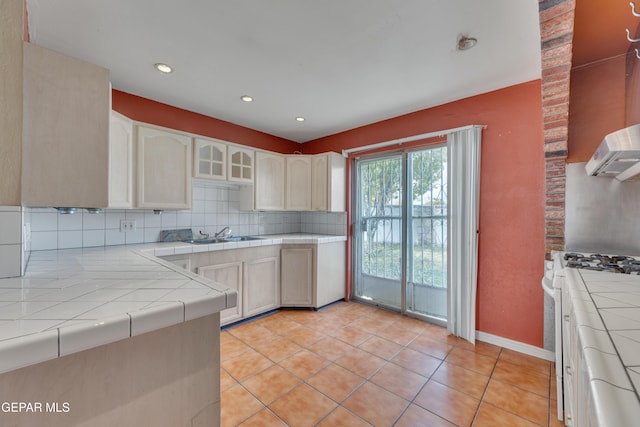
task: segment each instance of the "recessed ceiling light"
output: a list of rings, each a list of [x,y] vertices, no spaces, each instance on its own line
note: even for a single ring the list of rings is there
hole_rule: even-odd
[[[157,70],[163,73],[170,73],[174,70],[169,65],[162,63],[157,63],[153,65]]]
[[[241,100],[245,102],[252,102],[253,100],[252,96],[244,95],[240,97]]]
[[[457,41],[456,49],[460,51],[463,51],[468,50],[474,47],[477,43],[477,39],[473,37],[470,37],[466,35],[460,35]]]
[[[299,122],[301,122],[305,121],[305,118],[303,117],[296,117],[295,120]]]

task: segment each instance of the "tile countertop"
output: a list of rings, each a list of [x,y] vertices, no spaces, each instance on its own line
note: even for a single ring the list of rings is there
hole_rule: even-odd
[[[574,307],[577,327],[595,405],[591,409],[598,420],[600,426],[633,425],[640,417],[640,329],[640,276],[567,268],[567,277],[570,284],[569,290]]]
[[[347,240],[344,236],[294,234],[290,235],[264,236],[258,240],[200,245],[179,242],[43,251],[32,251],[25,276],[0,280],[0,373],[16,369],[166,327],[234,307],[237,301],[236,291],[228,289],[205,278],[186,271],[156,257],[172,255],[279,244],[318,244]]]
[[[181,242],[173,242],[155,243],[152,247],[142,250],[150,255],[161,256],[165,256],[222,250],[281,244],[322,244],[335,242],[346,241],[346,236],[338,236],[314,234],[295,233],[291,234],[265,235],[256,240],[229,242],[206,244],[192,244]]]

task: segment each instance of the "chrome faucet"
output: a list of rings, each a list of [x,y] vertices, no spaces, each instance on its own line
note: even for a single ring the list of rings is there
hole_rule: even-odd
[[[219,231],[220,232],[215,233],[214,237],[217,238],[223,237],[227,236],[231,234],[231,230],[230,227],[226,226],[224,228]]]

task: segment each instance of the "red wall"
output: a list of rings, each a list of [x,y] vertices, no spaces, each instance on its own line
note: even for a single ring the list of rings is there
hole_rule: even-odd
[[[569,119],[568,154],[567,163],[588,161],[605,136],[609,133],[625,127],[625,88],[626,56],[623,55],[573,69],[571,73]]]
[[[123,92],[116,90],[112,90],[112,109],[134,120],[200,135],[276,152],[285,153],[292,153],[301,148],[298,143],[217,119]]]
[[[542,110],[540,81],[534,81],[380,122],[303,144],[303,151],[310,154],[356,147],[413,135],[475,124],[488,125],[483,132],[481,167],[481,190],[479,257],[479,272],[477,296],[477,330],[541,347],[543,343],[543,292],[540,283],[543,274],[544,248],[544,167]]]

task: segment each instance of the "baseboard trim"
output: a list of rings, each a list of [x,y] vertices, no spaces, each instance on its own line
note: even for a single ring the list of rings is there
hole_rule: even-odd
[[[536,357],[550,361],[555,361],[555,353],[551,351],[524,343],[509,339],[483,332],[480,331],[476,331],[476,339],[487,343],[495,345],[515,351]]]

